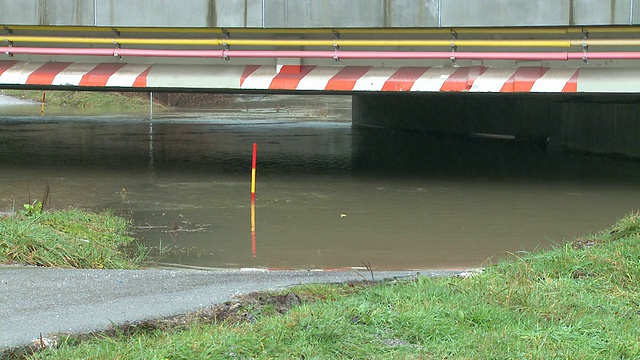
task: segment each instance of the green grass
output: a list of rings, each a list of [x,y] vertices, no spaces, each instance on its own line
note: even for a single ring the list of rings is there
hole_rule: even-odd
[[[83,340],[70,338],[62,341],[61,347],[35,354],[34,358],[76,359],[80,358],[103,359],[228,359],[271,359],[444,359],[640,359],[640,214],[633,214],[622,219],[610,229],[548,251],[500,262],[487,268],[482,274],[467,278],[421,278],[411,282],[386,283],[354,289],[346,285],[308,286],[287,291],[316,295],[320,300],[295,307],[285,315],[276,317],[255,313],[255,322],[211,324],[198,323],[166,331],[157,330],[110,337],[93,337]]]
[[[149,110],[149,103],[148,99],[134,94],[129,94],[126,96],[120,93],[106,92],[76,91],[68,91],[50,90],[46,92],[46,106],[65,106],[73,108],[102,109],[134,110],[145,111]],[[2,90],[2,94],[41,103],[44,90]]]
[[[128,221],[109,212],[94,213],[76,209],[70,210],[49,211],[28,216],[20,214],[14,216],[0,217],[0,262],[66,268],[101,268],[124,269],[139,268],[146,256],[142,248],[136,246],[135,239],[127,235]]]

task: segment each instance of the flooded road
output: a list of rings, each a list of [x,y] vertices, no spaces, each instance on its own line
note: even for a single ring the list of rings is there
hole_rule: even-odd
[[[51,109],[41,118],[38,105],[5,105],[0,108],[0,211],[19,208],[30,199],[40,198],[48,182],[52,207],[110,208],[131,217],[138,237],[147,245],[162,247],[162,262],[187,266],[224,267],[323,268],[359,266],[365,261],[377,269],[448,268],[482,266],[489,259],[541,248],[610,226],[615,220],[640,206],[640,162],[549,152],[541,145],[398,131],[351,129],[348,101],[342,98],[241,97],[223,111],[161,112],[150,122],[147,115],[70,114],[64,109]],[[251,240],[250,205],[251,148],[254,142],[258,144],[255,248]]]

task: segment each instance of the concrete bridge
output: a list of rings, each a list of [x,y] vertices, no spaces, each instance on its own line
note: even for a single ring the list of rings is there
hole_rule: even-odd
[[[640,156],[638,95],[640,91],[640,0],[352,0],[69,0],[0,0],[0,88],[160,91],[328,93],[352,94],[354,125],[505,135],[521,138],[549,139],[550,145],[590,152]]]

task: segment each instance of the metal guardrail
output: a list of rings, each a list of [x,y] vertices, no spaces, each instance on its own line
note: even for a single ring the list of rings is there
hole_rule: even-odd
[[[613,26],[603,27],[509,28],[471,28],[449,29],[452,39],[339,39],[340,33],[372,33],[391,34],[398,30],[403,34],[416,33],[446,34],[445,29],[363,29],[354,28],[340,29],[279,29],[290,33],[332,33],[335,39],[264,39],[230,38],[230,29],[214,28],[182,28],[176,29],[154,28],[59,27],[44,26],[4,26],[5,30],[10,33],[0,37],[7,45],[0,50],[8,55],[21,54],[32,55],[104,56],[211,58],[332,58],[336,60],[345,59],[444,59],[501,60],[549,60],[564,61],[578,59],[639,59],[637,51],[589,52],[589,46],[602,46],[629,47],[640,46],[640,38],[614,38],[588,39],[589,33],[623,34],[640,32],[640,27],[629,27]],[[457,39],[458,32],[472,34],[484,34],[492,31],[510,34],[580,34],[582,39]],[[512,51],[496,52],[460,52],[459,47],[528,48],[562,48],[581,47],[581,52],[516,52]],[[29,32],[72,32],[79,31],[116,32],[116,37],[14,35],[13,30]],[[166,37],[120,37],[120,31],[138,33],[154,34],[177,30],[181,34],[190,34],[200,36],[178,38]],[[333,51],[311,50],[230,50],[229,46],[252,47],[331,47]],[[175,47],[180,46],[223,47],[219,50],[144,49],[121,48],[121,45],[162,46]],[[109,45],[115,48],[80,48],[71,46],[49,47],[29,47],[15,46],[16,43],[73,45],[78,44]],[[344,51],[343,47],[373,47],[377,48],[404,47],[415,48],[407,51]],[[245,33],[274,34],[278,29],[260,29],[238,28],[231,31]],[[415,51],[422,47],[445,47],[450,51]],[[202,38],[202,32],[211,33],[222,32],[226,37]]]

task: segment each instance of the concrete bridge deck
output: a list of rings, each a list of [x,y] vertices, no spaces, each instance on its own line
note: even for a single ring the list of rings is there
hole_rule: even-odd
[[[607,25],[627,25],[640,24],[640,0],[404,0],[181,0],[57,0],[53,1],[33,0],[0,0],[0,24],[47,25],[176,27],[202,27],[290,28],[299,27],[313,28],[324,27],[364,27],[371,28],[390,27],[408,27],[441,28],[451,27],[554,26]]]

